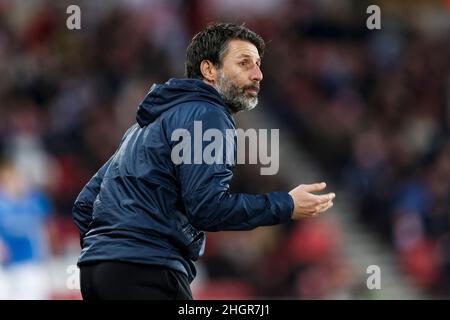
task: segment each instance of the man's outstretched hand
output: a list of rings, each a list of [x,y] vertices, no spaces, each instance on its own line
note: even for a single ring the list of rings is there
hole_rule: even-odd
[[[322,183],[308,184],[303,184],[298,186],[290,191],[289,193],[293,199],[294,203],[294,208],[293,213],[291,218],[294,220],[313,217],[318,215],[323,212],[324,212],[333,206],[333,199],[335,198],[335,194],[331,193],[319,195],[313,194],[313,192],[318,192],[324,190],[327,184],[323,182]]]

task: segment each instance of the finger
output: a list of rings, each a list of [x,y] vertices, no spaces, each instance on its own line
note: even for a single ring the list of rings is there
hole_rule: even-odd
[[[331,201],[328,201],[328,202],[318,205],[315,207],[315,213],[319,213],[326,209],[329,205]]]
[[[312,195],[317,202],[319,203],[317,204],[324,204],[328,202],[333,200],[335,197],[335,193],[327,193],[329,194],[317,195]]]
[[[326,211],[332,207],[333,206],[333,202],[331,201],[325,205],[321,208],[320,207],[319,213],[322,213]]]
[[[320,212],[326,208],[331,202],[331,200],[326,202],[322,204],[321,204],[316,207],[316,211]]]
[[[302,185],[302,189],[307,192],[317,192],[322,190],[326,187],[326,183],[324,182],[321,183],[307,184]]]
[[[300,217],[301,218],[305,219],[315,217],[321,214],[333,206],[333,203],[331,201],[324,206],[322,206],[313,210],[309,210],[304,212]]]

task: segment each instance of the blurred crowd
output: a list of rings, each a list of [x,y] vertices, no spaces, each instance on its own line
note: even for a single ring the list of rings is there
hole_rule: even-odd
[[[328,1],[199,1],[78,1],[81,8],[81,30],[67,30],[66,1],[22,1],[0,0],[0,171],[0,298],[61,298],[79,298],[79,293],[66,290],[67,264],[62,264],[62,273],[57,281],[48,264],[56,260],[75,262],[79,252],[78,233],[71,219],[73,201],[91,176],[113,152],[128,126],[133,123],[137,106],[153,83],[184,76],[184,53],[191,36],[213,20],[244,22],[268,40],[268,49],[263,61],[264,78],[261,93],[266,112],[278,117],[298,138],[299,146],[308,150],[329,177],[353,195],[363,222],[380,234],[380,240],[391,245],[401,265],[415,283],[435,296],[450,296],[450,119],[449,32],[443,35],[431,27],[425,33],[408,20],[387,19],[382,30],[372,31],[365,28],[366,13],[363,2],[343,1],[341,8]],[[354,286],[342,252],[341,232],[334,224],[320,219],[242,233],[234,232],[208,234],[206,256],[199,262],[199,276],[194,285],[194,298],[239,298],[270,297],[294,298],[364,297],[364,290]],[[237,168],[232,191],[253,193],[288,189],[287,182],[276,176],[260,176],[256,167],[242,165]],[[439,1],[432,6],[448,16],[450,10]]]
[[[277,85],[273,97],[268,97],[277,114],[294,129],[301,144],[310,151],[330,176],[350,193],[359,209],[361,221],[376,230],[381,240],[392,246],[399,264],[416,285],[440,296],[448,296],[450,292],[450,78],[450,29],[427,31],[407,22],[384,20],[382,32],[361,28],[362,21],[356,16],[345,24],[339,19],[315,13],[315,6],[303,3],[287,10],[283,17],[279,32],[285,36],[283,40],[274,40],[271,47],[273,51],[265,73]],[[442,2],[437,10],[450,22],[450,7]],[[301,12],[299,19],[289,19],[291,12]],[[407,5],[399,7],[408,18]]]

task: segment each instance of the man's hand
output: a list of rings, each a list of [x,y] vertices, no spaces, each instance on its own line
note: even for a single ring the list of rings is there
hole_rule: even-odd
[[[303,218],[308,218],[316,216],[321,213],[324,212],[333,206],[333,200],[336,194],[331,193],[320,195],[316,195],[311,192],[317,192],[322,190],[326,188],[326,183],[322,182],[323,183],[307,184],[303,184],[298,186],[289,192],[294,202],[294,208],[293,213],[291,219],[296,220]]]

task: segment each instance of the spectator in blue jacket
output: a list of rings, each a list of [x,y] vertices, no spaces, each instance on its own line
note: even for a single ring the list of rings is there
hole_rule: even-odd
[[[51,204],[43,192],[31,184],[21,172],[13,161],[5,158],[0,160],[0,299],[24,300],[41,300],[50,298],[50,278],[45,265],[50,253],[46,224],[48,217],[52,210]]]
[[[313,216],[325,211],[333,205],[334,194],[312,194],[325,189],[325,183],[298,186],[289,192],[278,192],[256,195],[230,193],[229,188],[235,161],[217,161],[211,164],[198,160],[208,143],[201,141],[201,150],[189,147],[192,141],[185,136],[181,142],[173,137],[181,130],[193,137],[196,133],[196,123],[201,123],[202,130],[215,129],[223,138],[219,143],[223,148],[231,142],[226,139],[228,130],[235,130],[233,113],[254,108],[258,101],[257,96],[263,76],[260,67],[265,44],[262,38],[244,26],[220,23],[209,26],[194,37],[188,47],[186,55],[186,79],[171,79],[163,85],[155,84],[140,104],[137,113],[137,123],[129,128],[116,151],[81,191],[73,207],[73,216],[80,233],[82,251],[79,259],[81,291],[84,299],[192,299],[190,285],[196,274],[194,263],[204,252],[206,231],[247,230]],[[174,150],[179,148],[179,143],[185,144],[181,162],[174,158]],[[236,143],[233,137],[233,157],[236,158]]]

